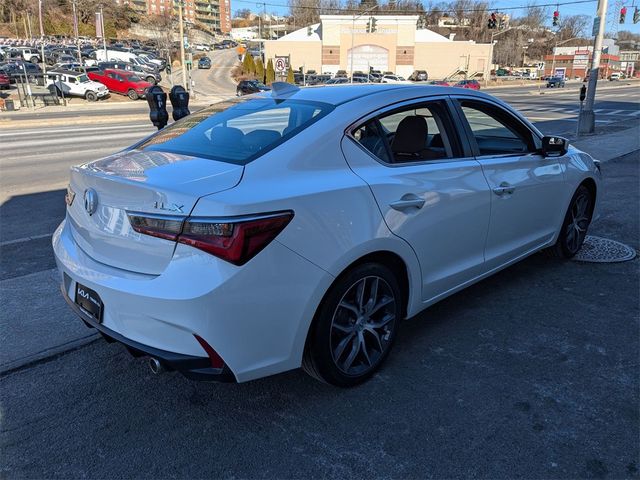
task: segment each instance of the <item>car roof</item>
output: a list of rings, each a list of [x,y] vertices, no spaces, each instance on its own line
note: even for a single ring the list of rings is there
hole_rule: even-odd
[[[327,103],[337,106],[358,99],[365,97],[382,93],[386,91],[392,91],[405,90],[409,99],[414,91],[419,96],[460,94],[476,96],[483,98],[494,98],[484,93],[466,89],[463,93],[460,88],[435,85],[390,84],[335,84],[328,86],[313,86],[303,87],[293,93],[286,94],[286,98]],[[265,96],[271,95],[268,91]]]
[[[71,76],[77,76],[85,74],[82,72],[73,71],[64,69],[54,69],[47,71],[48,75],[50,73],[61,74]]]

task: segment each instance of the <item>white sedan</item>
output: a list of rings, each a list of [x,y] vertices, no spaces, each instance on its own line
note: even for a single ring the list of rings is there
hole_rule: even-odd
[[[134,356],[148,356],[153,371],[177,370],[191,378],[242,382],[300,367],[318,379],[340,386],[353,386],[373,375],[392,348],[400,323],[436,302],[544,248],[557,257],[570,258],[580,249],[601,193],[600,164],[559,137],[545,137],[523,117],[501,101],[480,92],[438,86],[356,85],[299,89],[275,83],[273,91],[234,99],[208,107],[183,119],[113,156],[72,168],[65,219],[52,237],[64,297],[83,321],[109,339],[123,343]]]

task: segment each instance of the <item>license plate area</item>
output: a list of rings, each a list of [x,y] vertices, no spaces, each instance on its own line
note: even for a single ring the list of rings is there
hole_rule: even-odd
[[[75,303],[86,313],[99,323],[102,323],[103,303],[98,294],[93,290],[79,283],[76,283],[75,292]]]

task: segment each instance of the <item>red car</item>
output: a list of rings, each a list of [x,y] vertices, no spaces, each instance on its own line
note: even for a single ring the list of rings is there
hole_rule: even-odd
[[[10,78],[8,74],[1,70],[0,71],[0,89],[6,89],[10,88]]]
[[[457,87],[476,90],[480,90],[480,85],[478,81],[476,80],[462,80],[453,86]]]
[[[116,69],[105,69],[101,71],[91,71],[87,73],[90,79],[102,83],[112,92],[127,95],[130,99],[135,100],[145,97],[147,89],[153,85],[153,84],[143,80],[133,72]]]

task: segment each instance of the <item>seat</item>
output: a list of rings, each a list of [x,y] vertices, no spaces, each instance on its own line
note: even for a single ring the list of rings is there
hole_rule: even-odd
[[[258,129],[250,132],[245,135],[242,141],[243,141],[244,146],[254,153],[276,142],[281,139],[281,134],[274,130]]]
[[[393,153],[395,162],[403,162],[425,160],[435,160],[443,157],[441,153],[432,150],[426,147],[428,136],[428,126],[425,118],[421,116],[407,116],[400,121],[391,145],[391,149]]]

